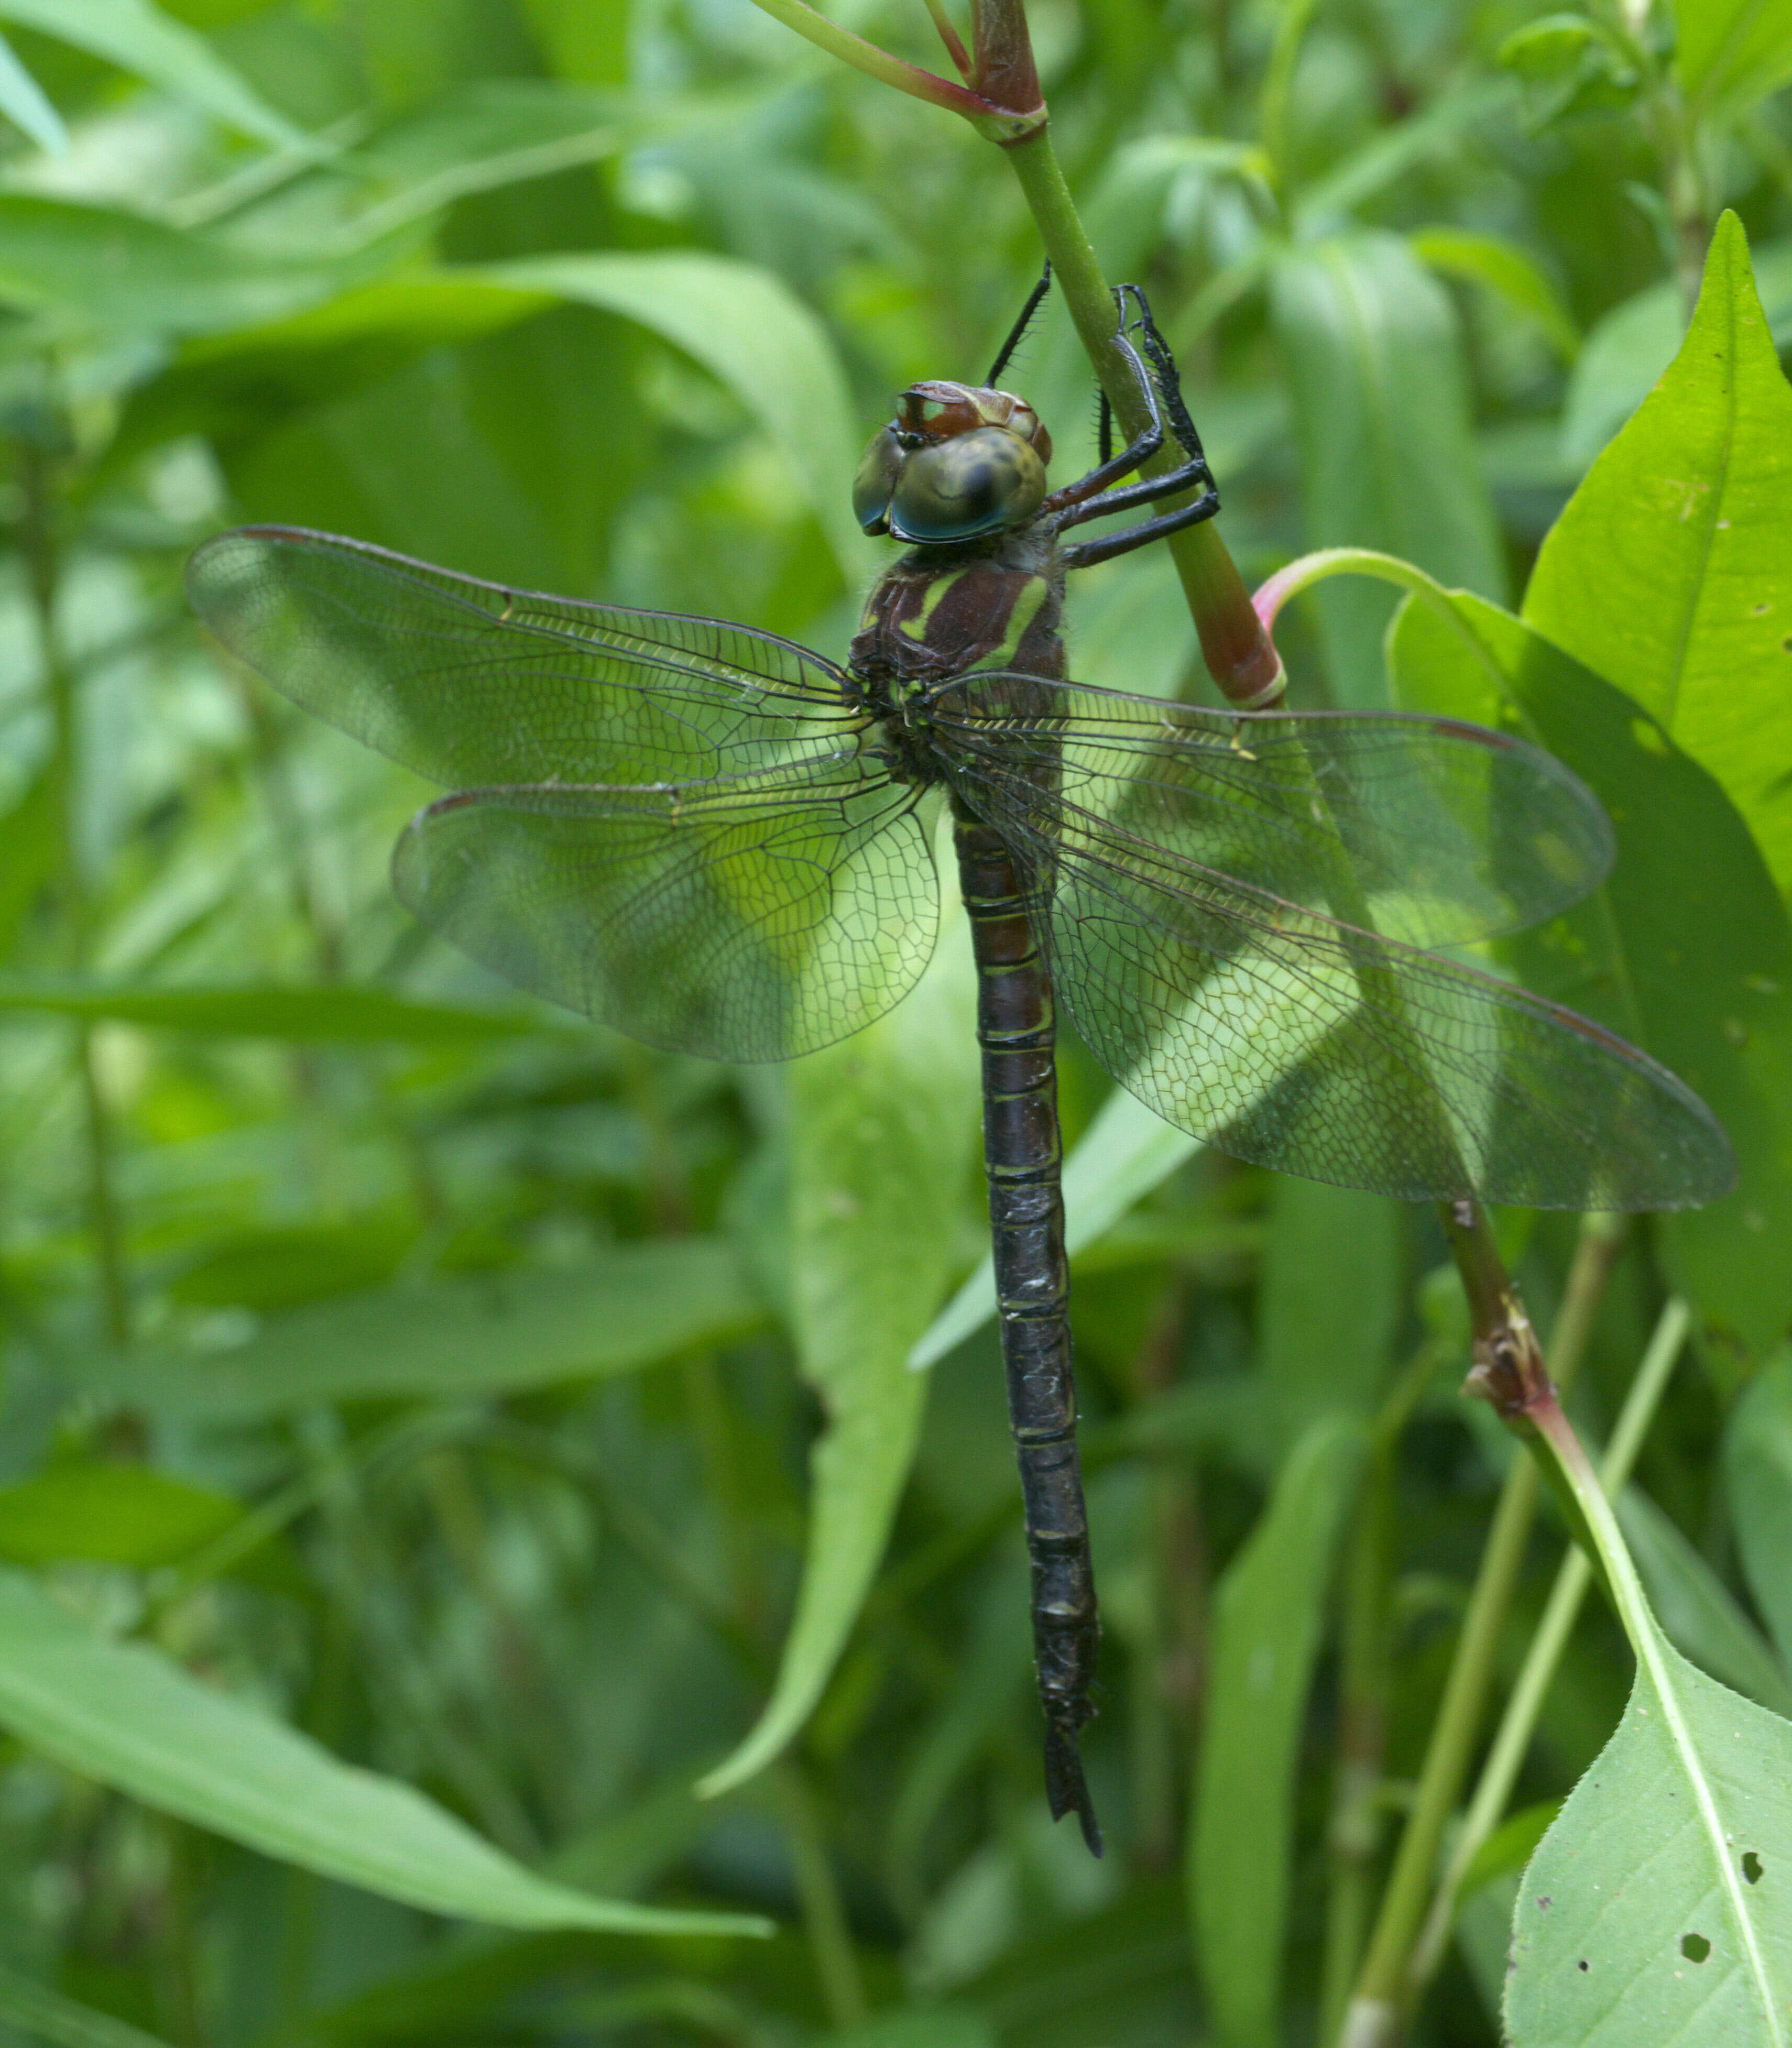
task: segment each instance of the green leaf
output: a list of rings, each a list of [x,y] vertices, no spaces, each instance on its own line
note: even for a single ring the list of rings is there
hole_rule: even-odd
[[[1736,1192],[1703,1210],[1666,1216],[1659,1227],[1678,1286],[1732,1342],[1759,1351],[1775,1340],[1792,1311],[1792,939],[1783,908],[1747,831],[1719,785],[1631,700],[1513,615],[1466,593],[1448,593],[1446,613],[1416,600],[1402,610],[1389,640],[1389,665],[1402,704],[1522,730],[1579,774],[1603,804],[1613,824],[1618,855],[1610,881],[1591,902],[1509,948],[1528,986],[1579,1009],[1644,1047],[1701,1095],[1728,1131],[1740,1169]]]
[[[1387,1200],[1279,1175],[1274,1182],[1266,1254],[1259,1307],[1262,1367],[1287,1440],[1292,1441],[1319,1416],[1337,1409],[1366,1415],[1386,1371],[1400,1309],[1402,1237],[1399,1207]]]
[[[22,1577],[0,1577],[0,1724],[53,1760],[151,1806],[269,1856],[432,1912],[521,1928],[583,1927],[619,1933],[769,1934],[766,1922],[731,1914],[673,1912],[590,1896],[533,1874],[405,1784],[341,1763],[306,1736],[188,1674],[154,1649],[103,1639]]]
[[[84,1462],[53,1465],[27,1480],[0,1488],[0,1557],[28,1565],[76,1557],[149,1569],[178,1561],[216,1538],[240,1519],[244,1510],[237,1500],[143,1465]]]
[[[1706,106],[1728,101],[1740,109],[1764,96],[1792,76],[1792,0],[1678,0],[1674,10],[1678,33],[1674,66],[1687,99]]]
[[[874,557],[851,511],[848,483],[857,464],[859,440],[843,370],[831,339],[815,316],[772,273],[754,265],[695,250],[638,254],[568,254],[530,258],[485,267],[474,274],[511,291],[537,292],[600,308],[637,321],[688,353],[731,390],[782,449],[849,579],[860,576]]]
[[[1563,458],[1577,472],[1584,469],[1643,401],[1679,350],[1687,324],[1678,281],[1668,277],[1626,300],[1605,314],[1591,331],[1571,374],[1562,414],[1561,438]],[[1755,282],[1777,348],[1792,345],[1792,237],[1760,243],[1751,251]]]
[[[425,1002],[397,995],[378,987],[334,983],[311,987],[254,983],[204,987],[109,986],[14,978],[0,980],[0,1012],[45,1012],[96,1021],[110,1020],[149,1028],[313,1043],[401,1042],[425,1045],[471,1045],[516,1034],[580,1028],[523,1013]]]
[[[863,1032],[792,1067],[792,1290],[800,1368],[822,1398],[828,1422],[812,1455],[810,1525],[797,1610],[771,1697],[752,1732],[700,1788],[711,1794],[736,1785],[772,1760],[803,1725],[825,1686],[873,1580],[917,1445],[928,1382],[908,1367],[908,1354],[944,1288],[961,1235],[960,1192],[967,1184],[976,1131],[979,1072],[974,1025],[975,977],[965,922],[949,917],[925,976],[898,1008]]]
[[[1491,288],[1516,308],[1536,320],[1563,361],[1573,362],[1581,344],[1579,329],[1558,291],[1538,260],[1521,245],[1505,237],[1449,227],[1437,227],[1416,231],[1409,238],[1417,255],[1433,270]]]
[[[1719,1578],[1674,1523],[1644,1494],[1632,1485],[1615,1503],[1621,1526],[1663,1631],[1680,1650],[1712,1677],[1780,1716],[1792,1714],[1792,1685],[1771,1650]]]
[[[1728,213],[1716,229],[1693,325],[1673,365],[1633,420],[1600,456],[1545,541],[1524,602],[1526,619],[1592,669],[1628,692],[1720,782],[1752,829],[1782,892],[1792,890],[1792,399],[1751,280],[1744,231]]]
[[[922,2011],[888,2011],[853,2027],[816,2037],[813,2048],[995,2048],[996,2035],[987,2018],[968,2008],[943,2007]]]
[[[57,2048],[168,2048],[159,2038],[114,2016],[73,2000],[48,1987],[0,1967],[0,2019],[35,2038],[56,2044]]]
[[[1526,1872],[1515,1911],[1505,2021],[1515,2048],[1784,2048],[1792,2036],[1792,1724],[1725,1689],[1658,1639],[1639,1663],[1631,1699],[1616,1734],[1565,1802]]]
[[[64,41],[158,87],[172,97],[208,114],[223,124],[265,142],[308,153],[317,145],[254,91],[237,72],[222,60],[204,37],[140,0],[0,0],[0,18]]]
[[[1725,1480],[1737,1546],[1747,1585],[1782,1660],[1792,1663],[1792,1352],[1783,1350],[1763,1366],[1737,1402],[1727,1425],[1724,1448]]]
[[[511,1269],[339,1298],[268,1320],[254,1335],[227,1351],[151,1344],[81,1360],[73,1370],[82,1387],[165,1413],[235,1419],[270,1418],[331,1401],[410,1397],[465,1399],[633,1371],[696,1344],[718,1342],[751,1328],[764,1317],[726,1240],[688,1237],[617,1247],[585,1269]]]
[[[1293,1858],[1295,1782],[1301,1729],[1342,1525],[1356,1488],[1368,1438],[1363,1423],[1335,1414],[1313,1423],[1288,1455],[1264,1515],[1216,1589],[1212,1664],[1188,1864],[1195,1943],[1216,2048],[1276,2048],[1283,2038],[1280,2014],[1283,1951]]]
[[[1272,309],[1294,401],[1309,545],[1346,544],[1378,548],[1415,562],[1444,582],[1502,596],[1505,580],[1491,504],[1479,471],[1454,308],[1403,239],[1378,231],[1288,248],[1273,270]],[[1386,702],[1379,648],[1393,599],[1379,588],[1355,584],[1320,592],[1317,600],[1332,695],[1340,704],[1362,708]]]
[[[68,134],[59,113],[5,39],[0,37],[0,111],[41,148],[49,153],[60,153],[68,147]]]
[[[285,262],[258,255],[123,211],[15,193],[0,193],[0,302],[32,315],[48,335],[191,336],[281,318],[340,290],[348,277],[343,266]]]

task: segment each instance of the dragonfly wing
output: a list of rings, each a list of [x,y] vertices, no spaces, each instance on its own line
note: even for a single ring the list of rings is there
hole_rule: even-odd
[[[1230,713],[1006,673],[971,677],[939,693],[933,708],[949,748],[973,750],[987,774],[999,774],[1001,751],[1030,730],[1057,752],[1059,793],[1121,837],[1131,837],[1288,900],[1423,947],[1461,942],[1539,923],[1580,898],[1604,879],[1613,854],[1609,824],[1586,787],[1550,755],[1515,738],[1464,723],[1400,713]]]
[[[394,856],[396,892],[421,921],[502,977],[653,1045],[728,1061],[774,1061],[812,1051],[854,1033],[896,1003],[917,981],[933,951],[938,892],[929,840],[912,789],[847,763],[823,768],[662,788],[516,786],[458,793],[424,809],[407,829]]]
[[[1135,842],[1034,790],[1023,809],[1001,782],[966,792],[1022,855],[1030,875],[1034,913],[1058,994],[1081,1037],[1114,1077],[1167,1120],[1239,1158],[1303,1177],[1411,1200],[1457,1198],[1580,1210],[1670,1209],[1701,1204],[1727,1191],[1736,1171],[1726,1137],[1701,1101],[1646,1055],[1582,1018],[1500,981],[1174,860],[1142,856]]]
[[[363,543],[296,529],[262,527],[226,533],[196,551],[187,577],[194,609],[230,650],[292,700],[440,785],[657,782],[752,771],[782,760],[816,758],[847,748],[863,717],[847,700],[844,672],[792,642],[726,623],[580,603],[467,578]]]

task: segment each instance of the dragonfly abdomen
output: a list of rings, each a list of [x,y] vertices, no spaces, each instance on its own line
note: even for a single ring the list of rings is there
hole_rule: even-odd
[[[961,884],[979,973],[978,1034],[982,1057],[984,1144],[999,1325],[1022,1489],[1030,1561],[1037,1682],[1046,1720],[1045,1782],[1053,1818],[1075,1809],[1090,1848],[1099,1854],[1101,1839],[1078,1756],[1078,1728],[1089,1716],[1100,1631],[1088,1527],[1077,1454],[1055,1066],[1055,1016],[1051,983],[1034,933],[1013,853],[992,829],[960,809],[955,821]]]

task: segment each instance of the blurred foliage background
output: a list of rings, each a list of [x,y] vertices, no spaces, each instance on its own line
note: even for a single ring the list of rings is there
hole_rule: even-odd
[[[1313,2040],[1325,1986],[1327,1930],[1386,1839],[1418,1764],[1508,1449],[1458,1399],[1463,1327],[1435,1224],[1388,1203],[1287,1183],[1204,1153],[1170,1165],[1081,1255],[1075,1312],[1106,1625],[1102,1713],[1088,1738],[1109,1829],[1096,1864],[1045,1813],[1017,1508],[993,1339],[986,1328],[923,1378],[901,1369],[983,1228],[972,1107],[952,1057],[902,1062],[907,1013],[813,1072],[730,1072],[529,1008],[413,928],[390,901],[385,855],[427,792],[287,708],[204,645],[183,607],[186,553],[219,527],[254,518],[330,528],[460,569],[580,595],[730,616],[842,652],[875,553],[845,500],[861,440],[917,376],[976,377],[1038,270],[1029,219],[998,153],[939,112],[839,69],[742,0],[0,0],[0,2019],[20,2037],[124,2048],[327,2042],[799,2043],[960,2048]],[[1541,17],[1524,0],[1037,0],[1031,11],[1057,147],[1109,274],[1153,293],[1253,581],[1305,547],[1385,548],[1445,582],[1508,601],[1542,534],[1675,351],[1720,205],[1747,227],[1775,333],[1792,340],[1792,15],[1642,5]],[[1719,1453],[1740,1392],[1784,1328],[1759,1290],[1696,1332],[1639,1468],[1637,1518],[1658,1602],[1678,1640],[1729,1683],[1782,1707],[1792,1696],[1792,1387],[1726,1468]],[[425,1911],[432,1837],[351,1882],[350,1849],[301,1841],[310,1781],[281,1777],[254,1726],[214,1729],[181,1684],[218,1689],[425,1792],[513,1860],[617,1902],[767,1917],[769,1939],[703,1922],[572,1926],[474,1870],[460,1896],[471,1927]],[[1414,2038],[1441,2046],[1495,2039],[1505,1921],[1519,1865],[1623,1703],[1627,1664],[1614,1623],[1590,1604],[1550,1696],[1522,1773],[1515,1831],[1467,1888],[1456,1936]],[[1414,1406],[1388,1454],[1371,1795],[1341,1837],[1335,1572],[1357,1468],[1313,1425],[1362,1418],[1403,1373]],[[1076,596],[1077,672],[1118,688],[1206,688],[1173,576],[1144,557],[1091,572]],[[1330,588],[1289,615],[1295,702],[1389,702],[1380,641],[1391,598]],[[1665,1296],[1647,1222],[1616,1250],[1581,1392],[1596,1433],[1608,1426]],[[1090,384],[1066,323],[1049,307],[1010,380],[1049,421],[1069,475],[1093,440]],[[691,1787],[752,1728],[772,1687],[810,1549],[802,1650],[770,1767],[700,1800]],[[1573,1218],[1508,1218],[1505,1233],[1534,1316],[1546,1325],[1577,1241]],[[1192,1940],[1185,1858],[1249,1905],[1241,1949],[1196,1913]],[[852,0],[835,12],[933,63],[918,8]],[[1503,1682],[1562,1546],[1544,1525],[1501,1652]],[[1073,1142],[1108,1090],[1073,1045],[1065,1100]],[[859,1115],[890,1076],[925,1109],[906,1123]],[[1202,1729],[1231,1716],[1227,1768],[1200,1773]],[[1778,1224],[1748,1245],[1757,1270],[1785,1272]]]

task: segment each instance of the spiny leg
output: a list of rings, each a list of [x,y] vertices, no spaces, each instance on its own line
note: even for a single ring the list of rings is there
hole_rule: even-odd
[[[1050,262],[1048,259],[1019,316],[1001,347],[985,380],[986,386],[994,387],[1026,335],[1036,312],[1049,289],[1052,273]]]

